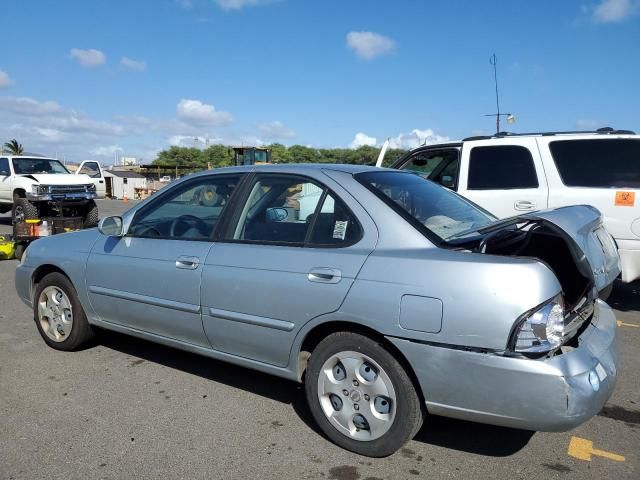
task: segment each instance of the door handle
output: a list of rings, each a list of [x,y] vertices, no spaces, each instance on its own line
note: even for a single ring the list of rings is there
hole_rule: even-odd
[[[334,284],[339,282],[342,278],[340,270],[331,268],[326,268],[322,267],[320,268],[313,268],[308,274],[308,280],[312,282]]]
[[[523,211],[533,210],[537,207],[536,206],[535,202],[530,201],[526,200],[520,200],[515,202],[514,207],[517,210],[525,210]]]
[[[198,257],[186,256],[181,256],[175,261],[176,268],[189,269],[193,270],[197,269],[200,263],[200,259]]]

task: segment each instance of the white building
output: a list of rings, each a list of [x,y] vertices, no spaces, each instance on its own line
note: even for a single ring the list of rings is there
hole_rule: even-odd
[[[129,199],[135,199],[135,189],[138,188],[144,189],[146,186],[146,178],[137,173],[125,170],[105,170],[103,171],[106,183],[106,189],[107,195],[117,199],[122,199],[126,197]]]

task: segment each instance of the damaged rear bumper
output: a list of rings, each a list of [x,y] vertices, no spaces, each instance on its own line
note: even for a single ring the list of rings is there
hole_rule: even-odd
[[[582,424],[600,411],[613,392],[617,376],[616,318],[608,305],[598,299],[591,323],[579,337],[579,347],[549,359],[531,359],[513,358],[428,345],[395,338],[389,338],[407,358],[414,368],[425,398],[428,411],[433,414],[509,427],[540,431],[565,431]]]

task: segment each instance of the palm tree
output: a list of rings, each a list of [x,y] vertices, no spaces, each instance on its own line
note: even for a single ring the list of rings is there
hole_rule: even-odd
[[[6,149],[10,154],[15,155],[20,155],[24,153],[24,150],[22,144],[21,144],[14,138],[4,144],[4,148],[2,149]]]

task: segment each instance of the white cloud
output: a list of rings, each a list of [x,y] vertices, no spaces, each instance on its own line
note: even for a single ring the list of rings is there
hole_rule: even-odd
[[[389,148],[396,149],[409,149],[417,147],[423,144],[427,145],[449,141],[449,137],[436,134],[432,129],[428,129],[422,130],[418,129],[414,129],[406,133],[400,133],[399,135],[390,138]]]
[[[602,0],[593,10],[593,20],[598,23],[616,23],[621,22],[640,11],[640,2],[637,0]]]
[[[224,10],[238,10],[246,7],[250,7],[268,4],[272,3],[277,0],[215,0],[217,5]]]
[[[129,69],[138,71],[142,71],[146,70],[147,64],[143,61],[134,60],[125,56],[121,58],[120,63],[123,66]]]
[[[396,48],[396,42],[388,37],[372,32],[349,32],[346,37],[348,47],[353,50],[360,57],[364,59],[369,60],[379,56],[392,53]]]
[[[0,98],[0,131],[6,131],[11,132],[11,136],[19,139],[28,151],[46,154],[52,154],[56,151],[76,156],[80,158],[85,157],[87,152],[109,139],[120,138],[131,134],[133,129],[122,123],[95,119],[81,112],[63,107],[55,101],[41,101],[27,97],[15,97],[5,96]]]
[[[10,77],[5,71],[0,70],[0,89],[4,89],[10,87],[14,82]]]
[[[579,130],[595,130],[604,126],[605,125],[601,122],[596,120],[588,119],[579,119],[576,123],[576,128]]]
[[[90,150],[91,155],[102,157],[113,158],[116,152],[122,152],[125,150],[118,145],[108,145],[106,146],[99,146],[94,148]]]
[[[363,146],[375,146],[378,140],[374,137],[369,136],[362,132],[358,132],[355,136],[353,141],[351,142],[350,147],[354,149]]]
[[[8,112],[13,114],[29,116],[31,115],[36,116],[52,114],[57,113],[62,111],[62,107],[54,101],[46,101],[42,102],[28,97],[0,97],[0,111]]]
[[[270,122],[264,123],[258,125],[258,130],[267,138],[273,139],[277,139],[292,138],[296,136],[295,132],[291,129],[285,126],[282,122],[278,121],[274,121]]]
[[[70,49],[70,56],[76,60],[77,60],[79,64],[85,67],[95,67],[100,66],[106,63],[106,56],[102,51],[94,49],[89,49],[85,50],[74,48]]]
[[[206,104],[198,100],[188,99],[182,99],[177,105],[177,114],[179,119],[190,125],[197,125],[222,126],[227,125],[232,122],[232,117],[230,113],[222,111],[216,111],[214,106],[210,104]]]

